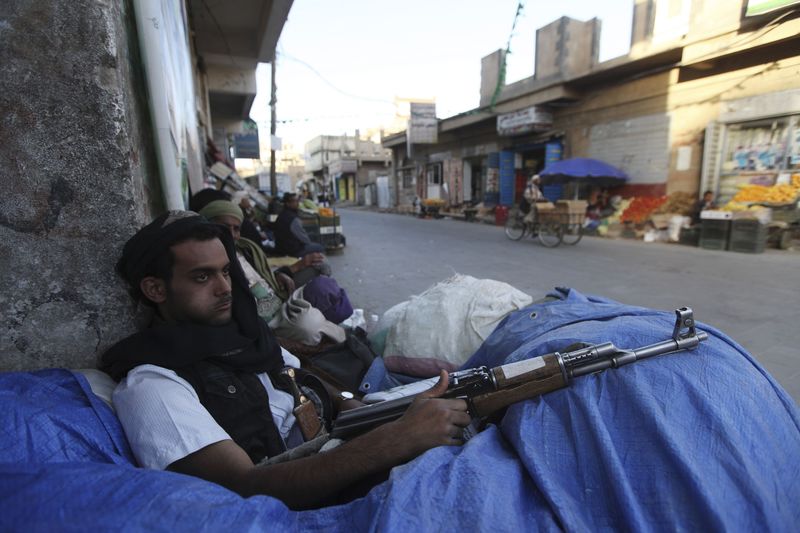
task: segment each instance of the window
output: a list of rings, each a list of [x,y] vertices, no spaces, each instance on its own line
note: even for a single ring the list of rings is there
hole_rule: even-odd
[[[409,188],[415,185],[414,175],[414,169],[407,168],[407,169],[402,170],[402,184],[403,188]]]
[[[429,185],[440,185],[442,182],[442,164],[440,163],[428,164],[426,171],[427,179]]]

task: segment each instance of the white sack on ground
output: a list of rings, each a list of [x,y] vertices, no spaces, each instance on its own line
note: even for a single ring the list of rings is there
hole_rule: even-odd
[[[503,282],[457,274],[435,285],[419,295],[390,309],[383,317],[380,326],[389,326],[383,355],[388,370],[416,376],[435,376],[441,368],[453,372],[471,356],[505,316],[532,303],[532,297]]]

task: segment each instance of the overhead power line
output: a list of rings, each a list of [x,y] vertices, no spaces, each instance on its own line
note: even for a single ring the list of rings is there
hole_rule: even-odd
[[[394,102],[387,100],[356,95],[352,93],[342,90],[327,79],[317,70],[312,66],[306,62],[282,52],[277,52],[281,57],[297,63],[308,69],[327,85],[339,93],[350,98],[359,100],[385,104],[395,106]]]

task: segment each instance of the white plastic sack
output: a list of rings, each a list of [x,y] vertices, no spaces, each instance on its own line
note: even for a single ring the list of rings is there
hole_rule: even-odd
[[[388,369],[418,376],[435,375],[440,367],[451,372],[462,365],[478,348],[506,315],[532,304],[532,297],[503,282],[462,275],[456,275],[435,285],[421,294],[388,310],[377,327],[389,327],[383,356]]]
[[[668,224],[669,240],[671,242],[679,242],[680,238],[680,233],[682,228],[687,228],[691,226],[691,218],[684,216],[677,215],[671,217]]]

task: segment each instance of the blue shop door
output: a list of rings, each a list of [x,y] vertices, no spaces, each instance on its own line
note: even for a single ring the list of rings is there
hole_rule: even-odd
[[[501,151],[499,159],[499,194],[500,192],[499,202],[501,205],[508,206],[512,205],[514,201],[514,196],[515,174],[514,165],[515,153],[512,151]]]
[[[561,142],[552,142],[545,145],[545,166],[550,163],[562,160],[563,148]],[[553,202],[563,198],[563,185],[559,184],[555,184],[551,185],[546,185],[542,188],[542,192],[545,198],[550,201]]]

